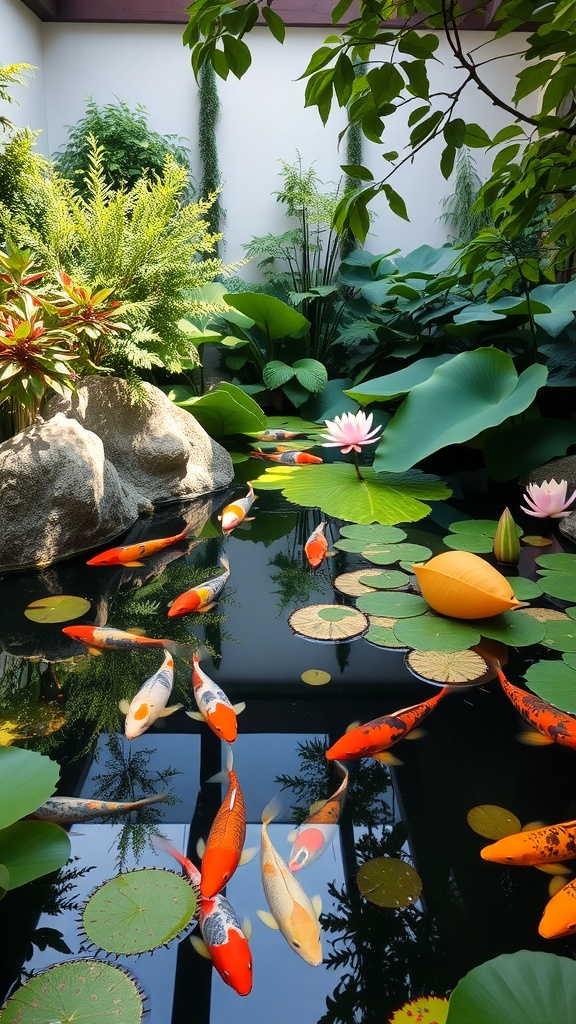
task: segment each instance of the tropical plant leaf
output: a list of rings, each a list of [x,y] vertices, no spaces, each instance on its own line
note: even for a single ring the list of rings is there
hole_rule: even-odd
[[[138,1024],[143,1014],[143,1002],[136,982],[125,969],[97,959],[80,959],[58,964],[35,975],[23,984],[8,1001],[2,1012],[2,1024],[50,1024],[72,1021],[76,1024],[114,1024],[120,1020],[123,1024]]]
[[[316,359],[304,358],[293,363],[292,368],[297,379],[302,386],[313,395],[322,391],[328,381],[328,375],[325,366]]]
[[[266,428],[266,416],[258,404],[242,389],[230,383],[222,381],[217,387],[201,396],[193,395],[191,388],[181,385],[177,385],[164,389],[173,403],[189,411],[211,437],[217,437],[240,433],[260,432]]]
[[[474,624],[455,620],[436,615],[426,614],[410,620],[397,623],[394,628],[394,632],[398,640],[407,646],[420,651],[435,651],[449,653],[466,649],[478,644],[481,638],[480,632],[474,628]]]
[[[0,863],[4,864],[9,873],[8,889],[14,889],[61,867],[69,860],[71,847],[68,835],[62,827],[54,823],[43,821],[18,821],[0,831]]]
[[[231,306],[249,318],[272,339],[278,339],[286,337],[301,337],[310,328],[310,323],[301,313],[278,298],[264,293],[243,292],[224,295],[224,300]]]
[[[486,838],[496,840],[520,832],[521,828],[521,822],[513,813],[506,809],[497,805],[483,804],[471,808],[467,815],[468,824],[476,833]]]
[[[364,595],[358,598],[356,603],[358,608],[367,614],[388,617],[403,618],[422,615],[430,609],[427,602],[418,595],[401,592],[384,592],[380,591]]]
[[[404,861],[395,858],[385,857],[378,857],[365,862],[360,868],[357,875],[357,884],[363,896],[371,902],[379,906],[391,908],[407,907],[414,905],[420,896],[422,889],[422,882],[420,877],[413,867]]]
[[[53,794],[59,777],[59,766],[49,758],[36,752],[12,746],[0,748],[0,828],[4,828],[21,818],[33,812]]]
[[[530,690],[559,709],[568,713],[576,715],[576,671],[564,657],[561,661],[540,661],[530,665],[523,676]]]
[[[438,356],[422,358],[411,363],[406,367],[402,369],[351,388],[346,389],[345,394],[360,404],[365,405],[375,401],[384,401],[399,397],[408,393],[417,385],[428,379],[435,369],[453,358],[452,354],[443,354]]]
[[[426,502],[448,498],[451,492],[445,483],[434,476],[420,473],[417,469],[404,474],[377,475],[372,469],[362,469],[364,480],[358,480],[352,465],[341,463],[308,466],[271,466],[253,483],[256,489],[268,490],[281,489],[288,501],[307,507],[318,507],[327,515],[359,523],[375,523],[392,524],[417,521],[429,513],[430,507]]]
[[[54,595],[39,599],[30,603],[24,611],[24,615],[32,621],[39,623],[58,623],[80,618],[90,610],[91,604],[87,599],[81,597],[69,595]]]

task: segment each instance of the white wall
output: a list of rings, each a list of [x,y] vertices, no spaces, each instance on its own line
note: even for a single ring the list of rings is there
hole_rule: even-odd
[[[42,22],[18,0],[0,0],[0,66],[23,63],[32,64],[37,70],[26,72],[27,88],[15,85],[8,90],[17,102],[12,103],[0,102],[0,114],[7,117],[18,126],[29,126],[35,130],[46,130],[46,110],[44,88],[42,45]],[[44,152],[42,135],[38,143],[38,148]]]
[[[313,163],[320,178],[332,187],[342,176],[338,165],[346,160],[345,150],[337,152],[337,136],[344,124],[343,112],[337,110],[324,128],[315,109],[303,109],[305,82],[297,80],[307,64],[310,53],[324,41],[326,29],[290,29],[283,47],[273,41],[268,31],[255,29],[249,39],[254,64],[240,82],[231,75],[225,83],[217,80],[222,110],[218,131],[220,162],[224,185],[222,202],[226,213],[224,258],[231,262],[243,258],[242,244],[255,235],[286,230],[284,208],[272,194],[282,186],[279,160],[294,161],[299,150],[305,167]],[[41,25],[42,53],[46,102],[46,131],[41,141],[43,151],[51,154],[67,140],[66,125],[73,125],[84,113],[86,100],[91,96],[99,103],[113,102],[116,96],[133,107],[139,102],[147,108],[151,128],[164,134],[176,134],[188,138],[193,154],[193,170],[199,176],[196,158],[198,91],[190,65],[190,51],[182,45],[182,25],[117,25],[48,23]],[[405,251],[424,243],[439,245],[446,240],[447,228],[439,220],[442,199],[453,190],[438,171],[440,144],[430,147],[411,164],[406,164],[391,183],[407,200],[410,223],[391,215],[382,202],[366,246],[374,252],[385,252],[398,248]],[[495,131],[507,122],[507,117],[470,85],[460,116]],[[510,96],[517,59],[488,64],[491,87]],[[435,64],[436,78],[442,74],[441,90],[450,91],[462,80],[445,45],[435,54],[443,64]],[[0,11],[23,12],[20,33],[40,25],[17,0],[0,0]],[[408,130],[390,125],[384,149],[404,151]],[[366,143],[365,161],[379,178],[385,167],[379,147]],[[31,38],[26,46],[13,46],[3,55],[6,63],[26,58],[33,63]],[[513,50],[508,39],[492,43],[481,59]],[[466,51],[486,41],[489,36],[476,32],[463,40]],[[475,150],[479,172],[487,175],[492,157]],[[255,269],[244,268],[241,275],[255,279]],[[30,116],[31,127],[43,126]]]

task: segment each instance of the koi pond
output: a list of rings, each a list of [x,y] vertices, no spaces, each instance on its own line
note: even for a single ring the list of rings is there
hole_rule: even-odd
[[[503,494],[478,472],[450,482],[455,494],[449,503],[434,503],[431,516],[403,532],[327,520],[325,532],[332,555],[312,570],[302,549],[322,516],[269,492],[258,494],[249,519],[225,536],[217,516],[227,502],[246,493],[244,483],[200,503],[162,506],[152,520],[138,523],[121,543],[171,536],[192,524],[191,536],[134,566],[86,566],[87,554],[44,570],[1,578],[2,746],[35,751],[61,766],[56,795],[94,800],[133,801],[162,797],[125,814],[66,824],[71,857],[62,868],[8,890],[0,903],[1,934],[0,983],[2,1001],[47,968],[81,960],[81,976],[58,979],[59,989],[79,992],[92,963],[124,967],[135,997],[119,993],[109,1018],[129,1024],[144,1012],[153,1024],[270,1024],[383,1024],[390,1020],[446,1021],[445,998],[470,970],[499,956],[525,950],[575,959],[573,938],[542,938],[537,927],[551,895],[574,876],[570,861],[538,869],[486,862],[479,851],[504,833],[576,819],[575,751],[559,743],[542,744],[512,704],[493,670],[496,660],[510,682],[526,691],[525,674],[539,679],[548,660],[574,667],[576,622],[564,613],[576,600],[555,596],[537,583],[554,571],[545,557],[571,552],[554,525],[538,545],[523,542],[518,566],[500,567],[522,603],[527,633],[503,625],[460,645],[489,655],[482,671],[463,670],[419,727],[380,756],[328,761],[324,753],[353,726],[438,697],[444,677],[426,644],[394,624],[417,622],[403,599],[421,600],[410,565],[446,550],[471,516],[487,536],[507,503],[526,533],[538,532],[518,510],[522,490]],[[245,855],[222,891],[249,938],[254,977],[248,995],[234,974],[240,951],[218,971],[204,954],[199,926],[190,929],[190,907],[173,923],[168,905],[181,899],[154,880],[182,876],[174,851],[197,865],[216,816],[232,786],[232,762],[246,813]],[[319,917],[322,962],[315,966],[279,931],[267,927],[269,910],[277,920],[286,910],[263,886],[263,876],[282,870],[259,857],[264,809],[267,835],[277,855],[297,868],[292,874],[310,901],[300,913]],[[174,658],[174,684],[168,705],[182,705],[130,741],[124,736],[125,706],[164,662],[164,650],[137,643],[144,638],[167,638]],[[199,714],[192,690],[192,651],[201,647],[200,668],[236,707],[239,734],[229,746]],[[210,610],[168,618],[168,604],[184,591],[222,574],[228,562],[231,574]],[[95,623],[133,632],[132,649],[89,648],[61,630],[66,626]],[[25,612],[34,601],[64,595],[85,598],[89,609],[57,621],[35,621]],[[318,826],[294,863],[294,830],[336,793],[328,821],[338,827]],[[66,1017],[56,1000],[33,1016],[12,1016],[7,1003],[0,1020],[95,1021],[79,994],[77,1013]],[[128,897],[134,906],[145,905],[137,940],[118,893],[138,877],[142,888]],[[398,1013],[408,1001],[432,996],[423,1015]],[[234,925],[222,934],[203,928],[206,945],[227,944]],[[449,663],[455,646],[448,641],[441,646]],[[481,551],[493,565],[491,541]],[[109,996],[116,983],[102,981]],[[20,786],[17,769],[9,785]],[[0,831],[0,861],[6,858]]]

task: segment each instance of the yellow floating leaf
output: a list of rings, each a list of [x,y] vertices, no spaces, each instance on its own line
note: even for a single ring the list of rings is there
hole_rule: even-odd
[[[448,998],[434,996],[425,996],[406,1003],[394,1013],[389,1020],[389,1024],[418,1024],[418,1022],[425,1022],[425,1024],[446,1024],[449,1006]]]
[[[365,862],[360,868],[357,875],[357,884],[363,896],[371,902],[379,906],[394,908],[413,906],[418,899],[422,890],[422,881],[415,869],[405,862],[399,859],[386,857],[378,857]]]
[[[307,685],[316,686],[326,685],[331,679],[331,675],[327,672],[317,669],[311,669],[301,673],[301,678]]]
[[[486,679],[489,668],[485,660],[478,654],[469,649],[461,651],[450,652],[422,651],[410,651],[406,656],[405,660],[410,670],[422,678],[436,682],[447,683],[453,685],[477,683]]]
[[[299,609],[290,615],[288,621],[291,628],[297,634],[313,640],[330,641],[336,642],[353,639],[362,635],[369,629],[369,623],[367,618],[360,610],[341,605],[318,604]]]
[[[90,609],[91,605],[87,599],[71,595],[56,595],[42,598],[30,603],[23,612],[28,619],[37,623],[58,623],[80,618]]]
[[[497,805],[485,804],[473,807],[467,814],[467,821],[470,827],[478,834],[489,839],[496,840],[521,831],[521,822],[513,813]]]
[[[543,607],[532,606],[523,609],[523,614],[530,615],[538,621],[569,620],[570,617],[564,612],[558,609],[547,608]]]
[[[544,821],[536,820],[537,821],[532,821],[523,825],[521,831],[524,832],[532,831],[541,828],[545,827],[546,823]]]
[[[526,535],[521,538],[521,542],[529,546],[542,547],[548,546],[552,544],[552,540],[548,538],[542,536],[530,535]]]

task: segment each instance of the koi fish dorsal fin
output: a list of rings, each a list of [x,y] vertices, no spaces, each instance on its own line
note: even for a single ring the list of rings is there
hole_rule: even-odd
[[[320,915],[322,911],[322,900],[320,895],[316,895],[311,898],[311,902],[317,919],[319,919]]]
[[[263,923],[268,927],[275,930],[279,930],[279,926],[272,914],[268,911],[264,911],[257,909],[256,913]]]
[[[167,717],[171,715],[184,707],[183,703],[179,703],[172,705],[165,708],[160,712],[159,718]]]
[[[202,957],[211,961],[212,959],[207,946],[205,942],[199,936],[195,935],[191,935],[190,940],[191,944],[196,952]]]
[[[271,799],[262,812],[262,824],[267,825],[277,817],[280,812],[280,804],[277,797],[275,796]]]
[[[246,706],[246,703],[242,701],[237,703],[233,705],[233,709],[234,711],[237,715],[241,713],[245,710]]]
[[[185,712],[188,717],[197,721],[204,722],[205,720],[204,716],[200,712],[190,711]]]

